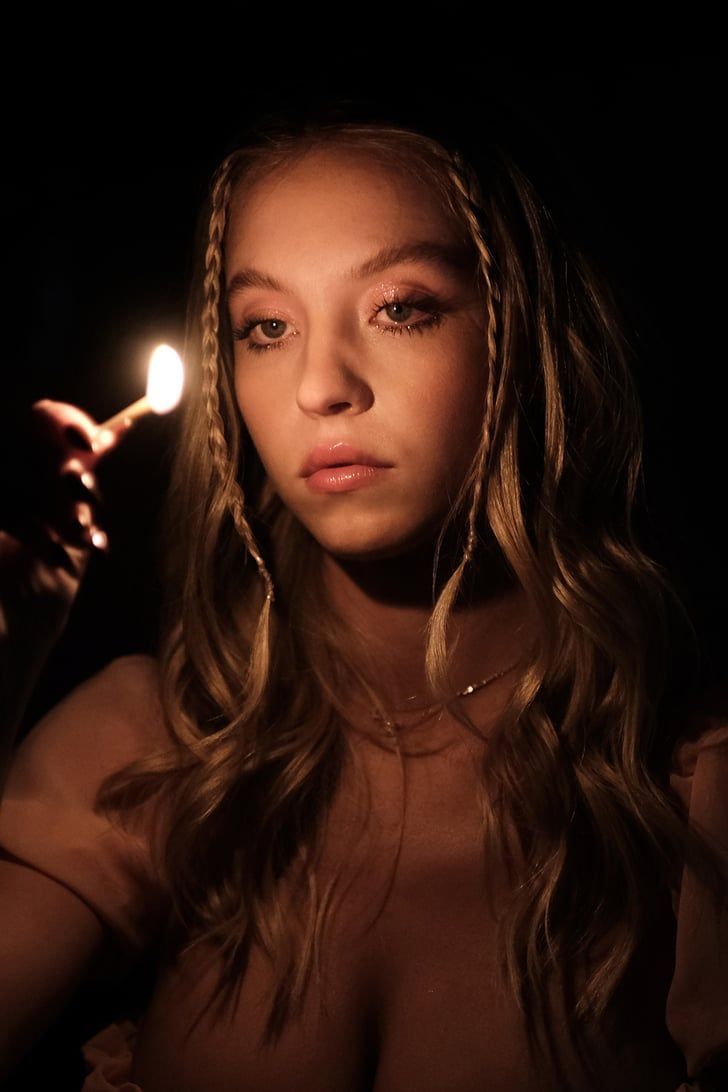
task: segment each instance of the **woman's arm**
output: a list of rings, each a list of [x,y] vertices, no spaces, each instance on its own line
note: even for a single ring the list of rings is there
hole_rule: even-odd
[[[145,754],[168,746],[159,705],[156,661],[145,654],[119,657],[72,691],[34,726],[14,752],[0,806],[0,1080],[10,1072],[66,1006],[82,982],[95,979],[98,969],[128,967],[155,936],[166,912],[166,902],[153,873],[143,817],[130,835],[95,808],[97,789],[107,775]]]
[[[105,938],[103,925],[95,913],[75,894],[61,884],[39,872],[11,859],[0,848],[0,1081],[5,1078],[61,1013],[101,953]]]

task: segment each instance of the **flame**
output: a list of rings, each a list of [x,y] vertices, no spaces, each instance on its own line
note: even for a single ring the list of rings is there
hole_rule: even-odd
[[[150,358],[146,392],[146,397],[154,412],[158,414],[166,413],[174,409],[180,399],[184,383],[184,368],[179,354],[169,345],[161,344],[153,352]]]

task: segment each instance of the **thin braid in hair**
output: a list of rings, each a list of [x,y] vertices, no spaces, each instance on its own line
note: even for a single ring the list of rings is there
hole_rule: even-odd
[[[485,468],[491,448],[495,401],[497,336],[496,302],[500,295],[497,284],[493,276],[493,261],[477,214],[475,196],[477,184],[470,169],[459,152],[452,152],[452,163],[448,165],[448,172],[461,199],[461,209],[467,221],[481,258],[481,267],[486,288],[487,328],[486,334],[487,348],[487,379],[482,441],[479,448],[479,456],[468,520],[468,536],[464,556],[458,571],[461,572],[472,557],[476,546],[476,520],[482,496]]]
[[[275,601],[273,581],[258,548],[253,534],[244,513],[244,494],[231,461],[219,407],[219,310],[222,255],[222,242],[226,223],[231,187],[231,173],[238,157],[234,151],[224,159],[217,170],[212,187],[208,244],[205,255],[204,302],[202,321],[202,389],[208,423],[208,437],[213,464],[223,487],[226,500],[236,528],[257,565],[266,588],[266,604]]]
[[[479,266],[486,289],[486,335],[487,369],[485,402],[482,426],[475,467],[471,468],[469,479],[463,483],[461,495],[471,495],[468,522],[467,542],[460,561],[446,582],[427,625],[426,671],[437,691],[452,688],[442,673],[447,658],[446,629],[451,610],[459,593],[465,569],[474,557],[478,545],[477,524],[483,493],[485,470],[491,452],[494,423],[503,394],[502,376],[499,387],[496,371],[497,355],[497,329],[496,304],[500,296],[493,272],[493,260],[477,214],[479,189],[477,178],[458,151],[450,151],[445,158],[435,149],[452,184],[452,195],[460,215],[464,218],[480,258]],[[433,596],[435,587],[435,577],[433,573]]]

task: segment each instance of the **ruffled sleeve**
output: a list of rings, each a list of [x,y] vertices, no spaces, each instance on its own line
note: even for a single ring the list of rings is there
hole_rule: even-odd
[[[0,806],[0,846],[8,855],[69,888],[95,912],[121,945],[121,953],[140,952],[160,924],[168,905],[152,869],[147,832],[139,819],[128,833],[94,806],[97,789],[106,775],[150,751],[167,749],[173,741],[166,735],[158,699],[157,662],[149,656],[133,655],[118,658],[70,692],[33,727],[14,752]]]
[[[143,1092],[140,1086],[131,1080],[131,1071],[134,1047],[138,1031],[138,1025],[132,1020],[124,1020],[119,1023],[114,1023],[105,1028],[83,1044],[82,1049],[88,1072],[80,1092]]]
[[[728,906],[717,907],[712,893],[685,867],[679,891],[674,893],[673,902],[677,925],[674,973],[666,1004],[666,1023],[671,1036],[684,1054],[689,1082],[684,1088],[694,1090],[704,1087],[700,1080],[720,1068],[721,1079],[728,1071],[723,1069],[728,1061]],[[704,718],[702,730],[691,738],[679,741],[673,753],[670,784],[692,826],[705,836],[718,852],[728,874],[728,719],[722,715]]]

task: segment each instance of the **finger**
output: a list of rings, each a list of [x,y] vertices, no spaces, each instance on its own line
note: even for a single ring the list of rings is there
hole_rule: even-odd
[[[49,569],[64,569],[73,575],[77,571],[77,559],[74,555],[70,566],[65,551],[67,547],[88,552],[90,547],[89,531],[95,520],[87,514],[74,508],[68,510],[62,518],[49,519],[36,513],[24,513],[22,517],[8,521],[0,533],[3,537],[3,548],[0,552],[0,566],[3,570],[2,577],[8,577],[8,569],[16,562],[23,569],[37,562]]]
[[[91,449],[98,457],[115,447],[129,430],[133,423],[133,419],[125,418],[119,421],[111,428],[97,428],[91,440]]]
[[[57,504],[51,518],[47,520],[48,525],[57,530],[62,540],[69,542],[76,546],[88,548],[93,547],[92,537],[93,531],[99,528],[99,521],[96,506],[90,494],[65,495]]]
[[[81,500],[91,503],[100,504],[102,499],[96,476],[92,471],[83,468],[80,462],[70,461],[63,469],[60,480],[60,487],[62,495],[70,501]]]
[[[97,478],[94,472],[100,459],[119,442],[115,436],[110,442],[105,442],[92,450],[82,450],[78,447],[68,447],[62,454],[60,459],[55,468],[55,473],[65,480],[73,473],[92,494],[98,490]]]
[[[109,552],[109,542],[107,533],[93,520],[93,514],[89,505],[81,503],[77,505],[73,525],[73,531],[76,544],[104,554]]]
[[[115,424],[112,428],[101,428],[96,426],[89,431],[83,431],[75,425],[71,424],[65,426],[63,433],[64,441],[83,454],[92,453],[95,457],[94,461],[117,445],[132,425],[133,421],[125,419]]]
[[[79,503],[70,522],[62,533],[54,525],[44,524],[43,530],[50,541],[46,557],[49,562],[55,557],[55,563],[80,579],[85,570],[92,553],[109,554],[110,546],[108,535],[96,521],[89,505]],[[61,553],[65,553],[70,561],[70,566],[61,560]]]
[[[93,522],[93,518],[91,508],[87,503],[77,503],[74,508],[71,524],[73,531],[77,538],[84,542],[88,542],[88,532]]]
[[[20,480],[12,498],[5,495],[0,520],[2,526],[23,540],[38,526],[48,525],[56,528],[61,536],[79,544],[85,541],[79,529],[88,528],[97,521],[99,512],[103,513],[103,502],[96,475],[85,467],[83,456],[79,454],[69,459],[60,467],[37,466],[34,471]]]
[[[88,414],[73,404],[46,399],[42,399],[31,405],[31,414],[35,427],[55,442],[56,446],[64,449],[70,443],[74,444],[90,452],[92,440],[98,426],[96,421]]]
[[[70,447],[86,453],[94,452],[99,456],[114,447],[128,430],[132,422],[127,419],[122,419],[112,428],[101,429],[98,422],[83,410],[73,404],[45,399],[38,401],[31,406],[31,412],[36,428],[52,441],[56,447],[63,449]]]
[[[72,543],[53,526],[38,519],[32,519],[22,529],[22,536],[16,560],[21,567],[26,567],[30,564],[43,566],[47,570],[66,574],[74,580],[80,580],[87,566],[90,551],[87,543]]]
[[[97,552],[106,555],[110,554],[110,544],[108,536],[104,530],[95,524],[90,528],[89,537],[89,541],[92,548]]]
[[[62,568],[66,568],[75,575],[82,571],[81,565],[89,551],[89,545],[87,540],[88,528],[91,522],[90,515],[80,507],[69,514],[62,525],[57,522],[40,522],[40,535],[30,544],[46,564],[54,564]],[[68,567],[65,555],[71,557],[72,567]]]
[[[80,541],[74,542],[63,537],[52,527],[46,525],[45,530],[56,552],[54,556],[59,559],[61,554],[65,555],[65,561],[59,566],[73,575],[76,579],[81,580],[86,570],[92,553],[109,553],[109,547],[108,536],[99,526],[92,522],[89,526],[81,527]]]

